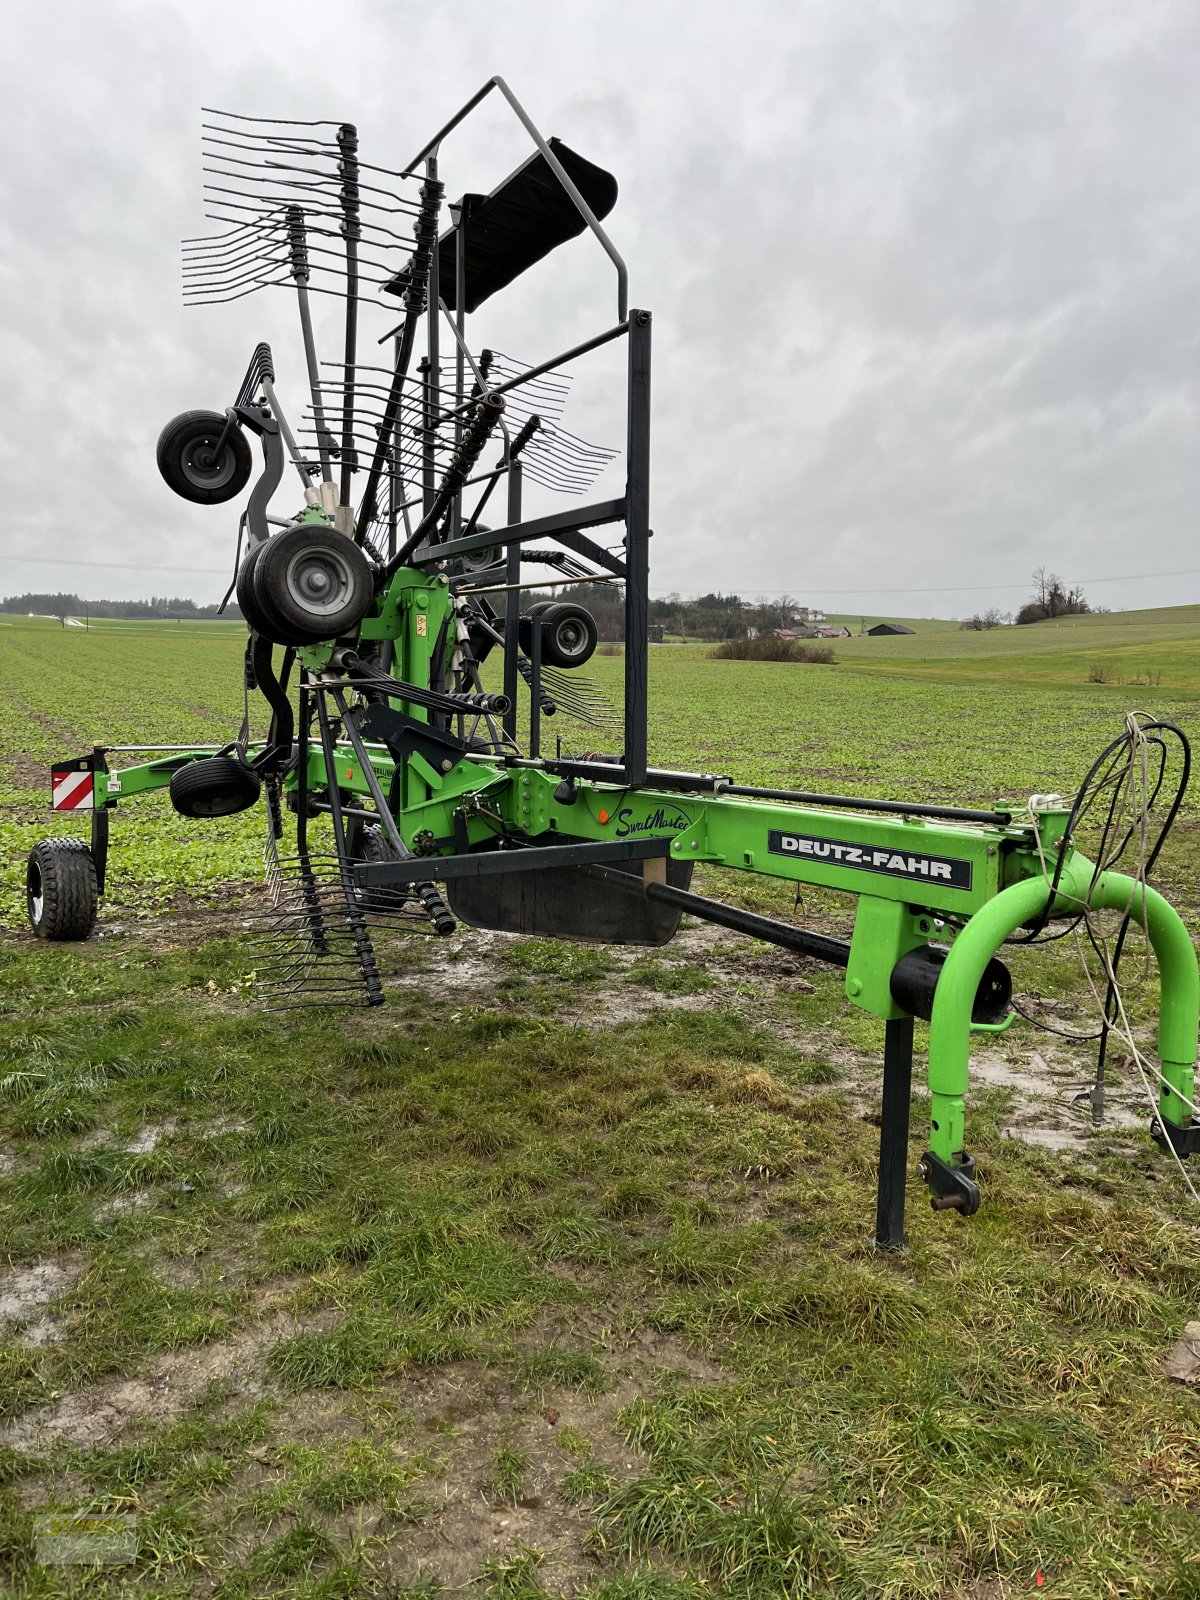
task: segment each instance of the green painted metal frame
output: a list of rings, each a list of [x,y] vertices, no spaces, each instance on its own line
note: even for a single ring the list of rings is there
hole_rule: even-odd
[[[1193,943],[1176,911],[1156,891],[1118,873],[1096,874],[1087,857],[1069,850],[1052,903],[1048,862],[1057,860],[1066,811],[1053,811],[1003,827],[834,811],[715,795],[615,787],[578,780],[566,802],[556,797],[560,782],[552,772],[471,758],[440,775],[427,763],[409,763],[396,822],[408,845],[432,833],[440,855],[454,855],[462,838],[477,846],[508,836],[544,846],[556,837],[598,841],[669,837],[673,855],[738,871],[856,893],[858,902],[845,985],[849,1002],[888,1022],[907,1015],[891,996],[889,978],[900,957],[937,939],[951,944],[937,987],[929,1036],[930,1150],[949,1165],[963,1148],[965,1108],[974,999],[985,968],[1011,934],[1044,915],[1071,917],[1082,909],[1127,911],[1146,926],[1160,969],[1160,1115],[1180,1127],[1189,1125],[1200,1015],[1200,973]],[[399,583],[394,621],[411,644],[403,660],[405,672],[428,673],[429,638],[445,614],[437,585]],[[164,787],[189,754],[96,775],[96,804],[109,805]],[[877,856],[909,865],[941,856],[970,866],[970,887],[876,869]],[[773,833],[800,834],[809,840],[837,842],[844,856],[771,853],[768,842]],[[368,798],[369,786],[349,748],[338,747],[338,784],[350,795]],[[386,791],[396,765],[385,751],[372,751],[372,763]],[[319,754],[312,753],[309,768],[310,792],[325,781]],[[845,864],[851,849],[869,858],[870,867]],[[967,920],[957,933],[940,921],[945,915]],[[437,854],[422,858],[431,878],[437,880]],[[381,869],[366,869],[372,883]],[[486,798],[487,815],[475,807]]]

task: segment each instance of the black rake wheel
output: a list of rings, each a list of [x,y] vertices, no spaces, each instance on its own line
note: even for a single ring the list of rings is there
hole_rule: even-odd
[[[254,631],[267,637],[271,637],[272,623],[260,607],[254,593],[254,574],[258,560],[267,547],[264,541],[252,546],[242,561],[238,571],[235,586],[235,594],[238,606],[248,626]]]
[[[297,524],[272,537],[254,554],[249,584],[253,594],[253,609],[266,625],[258,629],[275,643],[300,645],[334,639],[358,627],[374,599],[374,581],[371,566],[361,548],[350,538],[331,527],[314,524]]]
[[[175,810],[182,815],[195,818],[214,818],[232,815],[248,808],[256,802],[261,792],[261,780],[251,768],[230,756],[219,755],[194,760],[175,771],[170,782],[170,799]]]
[[[582,606],[571,603],[554,603],[546,606],[538,615],[537,623],[542,633],[542,659],[545,664],[566,669],[581,667],[590,659],[596,647],[598,636],[596,624],[590,612]]]
[[[358,890],[359,903],[365,911],[382,912],[399,909],[410,897],[409,886],[396,884],[386,886],[368,887]],[[402,859],[380,825],[371,824],[364,827],[360,837],[359,858],[366,863],[392,862]]]
[[[95,865],[88,846],[82,841],[74,839],[55,839],[38,842],[30,852],[27,863],[27,909],[31,926],[39,938],[60,941],[81,941],[87,939],[95,924],[98,902],[98,887]]]
[[[234,425],[221,443],[227,421],[223,414],[198,410],[180,414],[165,425],[158,439],[156,453],[158,468],[165,482],[176,494],[193,503],[208,505],[224,503],[239,494],[249,479],[252,468],[252,455],[249,443],[239,426]]]
[[[528,656],[532,656],[532,647],[534,620],[557,602],[543,601],[530,606],[518,619],[518,641],[523,652]]]

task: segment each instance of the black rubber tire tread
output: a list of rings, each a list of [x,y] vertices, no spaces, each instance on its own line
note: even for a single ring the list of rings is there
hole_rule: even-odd
[[[233,427],[222,451],[222,465],[226,474],[209,485],[197,481],[195,470],[189,475],[186,464],[188,449],[199,440],[206,438],[216,439],[225,428],[225,414],[195,409],[172,418],[161,431],[156,445],[156,458],[159,471],[167,485],[182,498],[196,504],[211,505],[224,503],[236,497],[246,485],[251,474],[253,461],[250,445],[240,427]]]
[[[402,859],[379,824],[367,824],[361,831],[359,846],[359,859],[369,863],[390,862]],[[404,891],[404,886],[399,884],[378,888],[365,888],[359,891],[359,902],[364,910],[378,912],[397,909],[409,896]]]
[[[240,565],[235,584],[235,597],[240,611],[248,626],[254,631],[270,638],[271,623],[260,608],[254,593],[253,582],[254,572],[258,559],[267,546],[264,541],[252,546]]]
[[[27,909],[31,925],[38,937],[54,941],[81,941],[87,939],[94,927],[98,905],[98,886],[95,865],[88,844],[76,839],[52,839],[39,842],[30,852],[27,865]],[[40,916],[35,908],[35,890],[40,890]]]
[[[298,524],[271,537],[253,566],[253,589],[258,608],[273,631],[266,635],[278,643],[305,644],[333,640],[357,628],[374,600],[374,579],[368,559],[354,540],[330,527],[317,524]],[[323,614],[307,607],[286,585],[286,568],[299,554],[319,554],[325,548],[349,570],[350,592],[341,607]]]
[[[540,601],[531,606],[518,618],[518,641],[523,652],[529,657],[532,653],[532,635],[533,619],[539,616],[552,605],[556,603],[552,601]]]
[[[219,755],[195,759],[176,771],[170,781],[170,798],[175,810],[185,816],[207,820],[236,814],[255,804],[261,792],[261,780],[252,769],[230,756]]]
[[[598,632],[594,618],[583,606],[567,602],[549,604],[539,615],[538,623],[542,631],[542,663],[564,669],[573,669],[583,666],[593,656],[598,640]],[[583,627],[584,638],[582,645],[573,652],[564,648],[558,642],[558,629],[569,623]]]

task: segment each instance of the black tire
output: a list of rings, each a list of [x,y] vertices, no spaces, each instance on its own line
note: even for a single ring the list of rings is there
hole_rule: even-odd
[[[254,572],[259,558],[266,548],[266,541],[252,546],[239,567],[235,585],[235,595],[239,610],[250,628],[256,632],[270,636],[271,624],[259,606],[254,593]]]
[[[39,938],[60,941],[83,941],[90,935],[95,924],[98,902],[98,887],[95,865],[88,846],[82,841],[74,839],[55,839],[39,842],[30,852],[27,864],[27,908],[31,926]]]
[[[374,581],[371,566],[362,550],[352,539],[330,527],[313,524],[297,524],[270,538],[254,562],[252,577],[254,600],[267,626],[259,631],[279,644],[309,644],[334,639],[357,628],[374,600]]]
[[[542,660],[545,664],[567,669],[581,667],[591,658],[597,645],[598,635],[596,624],[590,612],[580,605],[569,603],[558,603],[547,606],[537,619],[542,632]]]
[[[367,863],[390,862],[402,859],[380,825],[370,824],[361,829],[358,858]],[[364,910],[375,912],[398,910],[410,897],[406,886],[400,884],[361,889],[358,893],[358,902]]]
[[[550,601],[542,601],[531,606],[518,618],[518,641],[523,652],[528,656],[532,654],[532,634],[534,619],[538,617],[556,602]]]
[[[175,810],[183,816],[206,819],[228,816],[249,808],[259,799],[262,782],[252,769],[230,756],[214,756],[195,759],[176,771],[170,781],[170,798]]]
[[[233,426],[218,453],[214,453],[226,426],[224,414],[207,411],[190,411],[175,417],[164,427],[157,442],[156,455],[159,471],[167,485],[177,494],[190,502],[207,505],[223,503],[236,497],[248,482],[252,468],[252,455],[249,442],[238,425]]]

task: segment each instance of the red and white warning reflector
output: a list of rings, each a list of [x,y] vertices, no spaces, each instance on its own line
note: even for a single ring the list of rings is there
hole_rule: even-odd
[[[54,809],[70,811],[95,809],[94,774],[90,766],[78,762],[70,765],[56,766],[51,769],[52,804]]]

